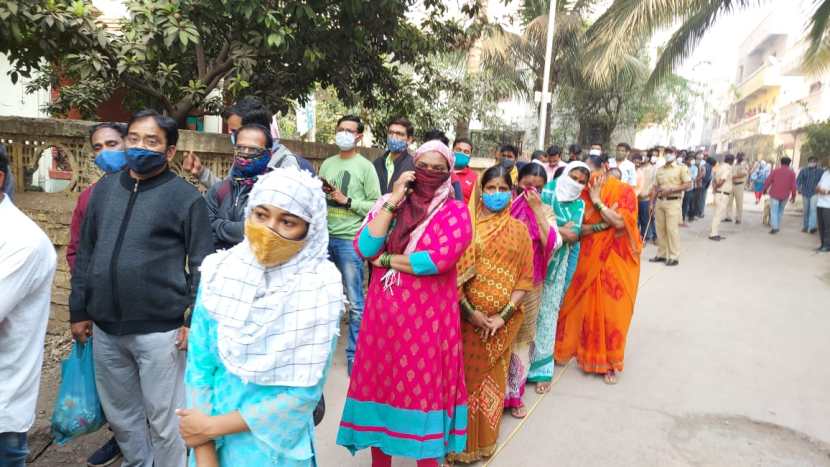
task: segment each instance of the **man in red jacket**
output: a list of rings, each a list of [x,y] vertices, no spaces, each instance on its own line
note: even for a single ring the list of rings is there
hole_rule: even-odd
[[[770,234],[777,234],[780,229],[780,224],[788,198],[794,203],[797,193],[796,173],[790,168],[791,159],[787,157],[783,157],[780,161],[780,166],[771,172],[764,185],[763,192],[770,195],[770,221],[771,229]]]
[[[124,137],[126,133],[126,126],[119,123],[104,122],[95,125],[90,129],[89,138],[95,157],[95,164],[106,174],[119,172],[125,166],[125,148]],[[76,254],[80,240],[80,234],[90,196],[95,184],[91,184],[80,195],[73,213],[70,228],[70,241],[67,247],[66,259],[70,270],[70,274],[74,272]],[[109,441],[90,456],[87,460],[87,465],[93,467],[109,465],[122,456],[114,436]]]

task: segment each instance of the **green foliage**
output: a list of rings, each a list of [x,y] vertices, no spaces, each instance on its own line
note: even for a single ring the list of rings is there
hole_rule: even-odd
[[[830,120],[825,121],[813,124],[805,128],[807,140],[801,147],[801,156],[802,160],[800,165],[803,166],[807,158],[815,156],[826,166],[830,161]]]
[[[381,98],[379,106],[367,113],[368,120],[378,141],[385,141],[387,123],[396,116],[405,116],[410,119],[419,135],[433,127],[449,133],[459,120],[477,120],[485,127],[490,128],[500,124],[497,114],[497,103],[510,95],[507,89],[511,85],[487,70],[472,76],[468,76],[464,67],[464,54],[458,53],[433,55],[431,59],[442,72],[433,74],[419,75],[411,70],[405,71],[402,77],[405,84],[392,99]]]
[[[0,52],[8,54],[12,62],[12,78],[31,76],[36,70],[51,71],[49,63],[70,83],[61,88],[62,97],[53,110],[60,112],[106,98],[116,87],[128,89],[128,102],[161,108],[182,123],[187,115],[204,107],[206,96],[224,80],[230,99],[243,94],[260,94],[274,110],[286,110],[296,101],[301,101],[318,85],[334,89],[341,100],[348,104],[362,103],[371,108],[398,91],[401,67],[410,67],[422,74],[437,72],[426,58],[433,52],[453,46],[461,31],[455,23],[441,20],[444,6],[436,0],[425,1],[425,21],[416,27],[404,17],[412,0],[323,0],[311,2],[299,0],[126,0],[131,19],[119,23],[117,33],[98,22],[90,0],[59,1],[51,0],[18,1],[0,3]]]

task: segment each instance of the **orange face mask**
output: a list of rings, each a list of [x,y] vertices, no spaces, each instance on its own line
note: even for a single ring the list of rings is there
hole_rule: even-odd
[[[263,266],[268,267],[275,267],[286,263],[302,249],[306,240],[291,240],[283,237],[266,226],[262,224],[255,223],[249,219],[245,221],[244,233],[258,262]]]

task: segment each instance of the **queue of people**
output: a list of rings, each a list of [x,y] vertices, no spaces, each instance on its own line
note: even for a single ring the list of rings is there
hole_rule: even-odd
[[[796,176],[785,157],[775,169],[761,160],[750,169],[743,154],[708,157],[703,153],[661,146],[642,152],[620,142],[611,157],[596,143],[584,155],[580,145],[552,146],[522,163],[517,146],[500,145],[495,164],[480,175],[470,167],[474,142],[461,136],[452,143],[440,130],[427,131],[415,150],[415,127],[404,117],[389,121],[385,152],[372,162],[359,152],[366,124],[356,115],[345,115],[336,122],[337,153],[327,158],[316,173],[309,162],[282,145],[271,127],[272,115],[259,99],[246,98],[231,106],[225,116],[233,148],[233,161],[227,175],[215,175],[190,152],[182,165],[207,191],[203,194],[170,170],[178,139],[177,122],[152,110],[137,112],[127,124],[101,123],[90,128],[89,143],[103,177],[81,193],[73,215],[67,257],[71,275],[70,317],[72,337],[79,342],[94,340],[95,381],[113,437],[87,459],[90,466],[106,465],[123,456],[123,466],[315,465],[314,428],[324,412],[323,390],[339,339],[341,317],[346,316],[345,360],[349,383],[336,441],[352,453],[370,448],[373,466],[390,466],[392,457],[414,458],[419,466],[482,460],[495,453],[503,414],[525,418],[524,393],[530,383],[539,395],[550,391],[556,368],[575,359],[582,370],[615,385],[624,366],[626,339],[636,300],[643,243],[657,242],[656,264],[679,265],[679,228],[703,217],[709,189],[714,198],[709,240],[720,241],[720,222],[743,222],[743,191],[748,182],[758,201],[769,194],[772,235],[779,231],[784,206],[801,193],[805,207],[803,232],[820,233],[820,251],[830,251],[830,173],[813,160]],[[0,308],[0,319],[26,314],[0,360],[0,371],[15,388],[0,399],[11,411],[0,416],[2,454],[21,466],[26,452],[25,433],[32,423],[55,258],[47,237],[15,207],[10,195],[0,190],[0,217],[22,228],[3,230],[0,251],[4,264],[19,264],[0,285],[10,298]],[[9,159],[0,145],[0,188],[10,180]]]
[[[151,110],[139,112],[125,125],[106,123],[91,128],[90,144],[103,177],[81,194],[73,218],[67,258],[71,272],[70,320],[72,336],[79,342],[94,340],[95,381],[113,438],[89,457],[89,465],[103,465],[121,456],[124,466],[315,465],[314,426],[323,410],[322,394],[337,347],[341,319],[346,316],[345,360],[349,383],[336,441],[352,453],[370,448],[373,466],[389,466],[393,457],[409,458],[424,466],[482,460],[495,453],[503,415],[525,418],[524,389],[530,384],[539,395],[550,391],[556,368],[575,359],[582,370],[615,385],[624,367],[626,339],[635,307],[643,242],[657,241],[657,256],[650,260],[674,267],[680,263],[679,227],[702,218],[708,190],[715,197],[709,239],[722,240],[718,227],[723,220],[742,222],[742,187],[770,195],[773,234],[779,230],[782,207],[800,192],[812,210],[804,215],[804,231],[819,231],[822,251],[830,251],[830,173],[813,163],[796,177],[785,157],[773,171],[765,162],[749,168],[742,154],[717,160],[702,153],[660,147],[641,152],[621,142],[610,158],[597,143],[584,154],[579,145],[549,147],[524,164],[515,145],[499,146],[495,165],[479,174],[469,166],[475,145],[464,137],[451,143],[441,131],[428,131],[416,148],[414,126],[403,117],[389,121],[385,153],[372,162],[359,152],[366,125],[357,115],[345,115],[337,121],[335,139],[338,150],[313,173],[305,160],[281,145],[270,127],[272,117],[260,101],[243,99],[226,114],[234,160],[227,174],[212,174],[194,154],[187,154],[183,167],[207,189],[204,195],[170,169],[178,138],[176,122]],[[28,313],[3,372],[20,388],[4,402],[15,410],[0,421],[17,435],[2,442],[25,451],[25,432],[31,424],[41,356],[26,351],[42,342],[49,302],[42,297],[54,272],[54,261],[43,248],[45,236],[15,208],[9,196],[0,194],[0,216],[27,228],[3,232],[5,242],[26,251],[1,316]],[[7,155],[0,153],[0,187],[9,173]],[[0,257],[20,254],[0,248]]]

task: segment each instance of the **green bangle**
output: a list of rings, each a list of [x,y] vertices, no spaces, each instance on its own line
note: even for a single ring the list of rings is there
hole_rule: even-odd
[[[386,268],[390,268],[391,264],[392,255],[389,253],[387,253],[386,252],[381,255],[380,260],[381,266],[385,267]]]
[[[516,306],[511,302],[510,302],[499,312],[499,316],[503,319],[503,321],[507,322],[514,313],[516,309]]]
[[[466,297],[463,297],[460,302],[460,307],[462,314],[465,318],[471,317],[473,315],[474,311],[473,307],[471,305],[467,300]]]
[[[387,202],[383,202],[382,209],[392,214],[394,214],[396,210],[397,206],[387,201]]]

